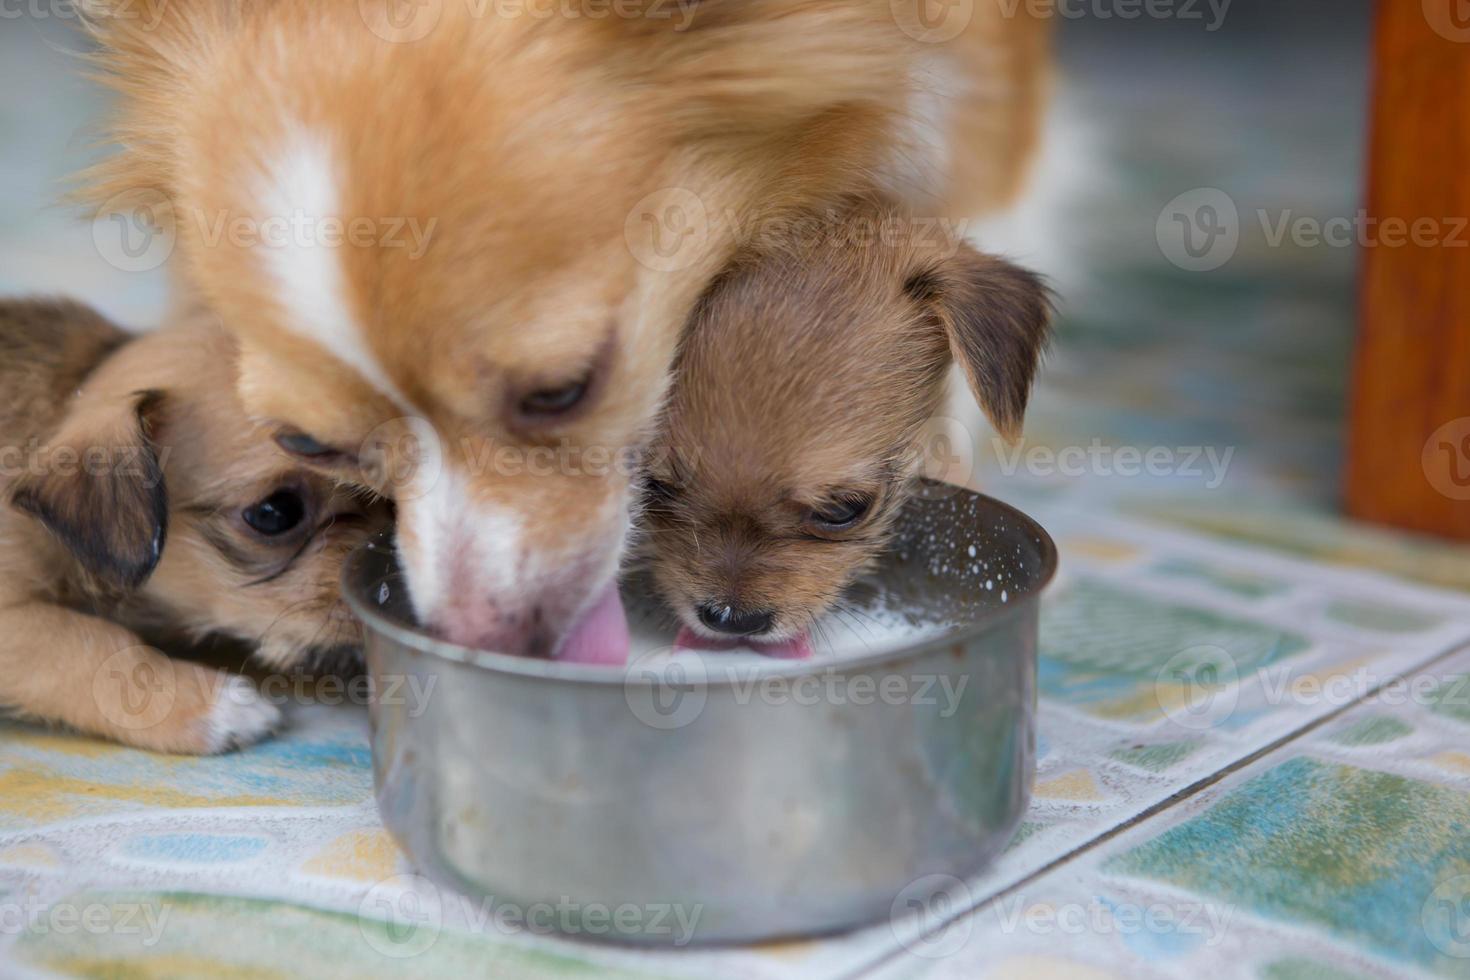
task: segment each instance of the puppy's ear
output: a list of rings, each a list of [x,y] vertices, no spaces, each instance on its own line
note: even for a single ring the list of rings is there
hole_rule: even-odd
[[[955,256],[933,262],[915,271],[905,282],[905,291],[924,306],[947,334],[951,353],[963,370],[973,395],[999,433],[1009,441],[1018,435],[1034,377],[1049,336],[1052,311],[1051,294],[1039,275],[962,244]]]
[[[157,392],[139,392],[128,399],[78,408],[63,422],[58,434],[36,453],[28,472],[12,490],[11,503],[49,528],[85,569],[109,586],[129,590],[140,587],[156,568],[162,553],[168,522],[167,496],[160,461],[148,434],[148,419],[160,400]]]

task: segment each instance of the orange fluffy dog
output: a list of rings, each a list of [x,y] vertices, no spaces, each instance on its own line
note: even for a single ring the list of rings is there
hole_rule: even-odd
[[[229,335],[204,318],[133,338],[85,307],[65,302],[9,301],[0,307],[0,499],[0,574],[0,710],[56,722],[131,745],[174,753],[213,753],[257,740],[273,729],[281,714],[243,678],[165,656],[146,644],[224,634],[249,643],[259,660],[287,670],[359,642],[359,629],[340,599],[337,582],[343,557],[387,521],[387,514],[295,464],[246,418],[234,392],[234,350]]]
[[[403,9],[395,0],[94,0],[88,5],[112,80],[124,97],[116,133],[127,150],[97,174],[97,193],[123,209],[142,194],[176,230],[189,281],[243,338],[241,393],[252,415],[275,424],[280,444],[310,466],[394,496],[399,505],[398,544],[414,606],[425,624],[459,643],[519,653],[616,660],[625,643],[614,578],[628,528],[632,468],[604,462],[629,457],[645,440],[664,395],[680,328],[697,296],[734,249],[743,224],[758,211],[819,204],[870,180],[923,181],[907,168],[934,122],[923,81],[942,50],[931,26],[897,16],[891,0],[707,0],[677,8],[662,0],[631,0],[600,16],[522,5],[443,2]],[[975,25],[956,34],[988,44],[1014,30],[984,3]],[[1007,79],[1033,80],[1025,54],[1008,62]],[[405,226],[426,232],[422,248],[402,247]],[[990,92],[985,97],[1028,105],[1024,93]],[[960,116],[953,128],[975,134],[974,117]]]

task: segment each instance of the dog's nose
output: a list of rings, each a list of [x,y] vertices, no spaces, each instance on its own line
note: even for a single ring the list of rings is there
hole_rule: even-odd
[[[711,602],[700,605],[697,609],[699,620],[709,629],[726,634],[740,636],[750,636],[766,632],[771,628],[774,620],[774,613],[760,610],[746,611],[739,611],[727,604]]]

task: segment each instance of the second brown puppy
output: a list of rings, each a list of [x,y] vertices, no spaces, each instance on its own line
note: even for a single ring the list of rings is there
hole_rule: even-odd
[[[246,415],[235,393],[235,342],[208,316],[197,316],[152,333],[130,336],[85,306],[64,301],[18,300],[0,303],[0,471],[0,711],[52,722],[142,748],[181,753],[215,753],[263,738],[280,721],[280,712],[244,678],[168,657],[150,644],[186,643],[219,634],[249,643],[258,660],[289,670],[360,641],[360,629],[339,598],[338,577],[345,554],[387,521],[386,508],[296,464]]]
[[[917,441],[942,402],[949,365],[959,363],[974,395],[998,431],[1009,438],[1018,432],[1050,323],[1050,294],[1037,275],[928,228],[880,201],[862,200],[835,214],[797,216],[786,235],[756,241],[713,283],[694,313],[679,356],[661,445],[651,466],[646,509],[646,547],[656,585],[688,630],[705,639],[750,641],[786,656],[805,656],[808,628],[881,553],[919,465]]]

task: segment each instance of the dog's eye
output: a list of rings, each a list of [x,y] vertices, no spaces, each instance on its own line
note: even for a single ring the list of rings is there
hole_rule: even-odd
[[[868,513],[872,504],[872,499],[864,496],[843,497],[815,510],[808,515],[808,521],[814,528],[824,531],[840,531],[849,529],[859,523]]]
[[[534,419],[552,417],[566,413],[582,402],[589,389],[588,378],[570,384],[533,391],[523,397],[518,404],[518,409],[523,416]]]
[[[306,510],[305,503],[300,494],[292,490],[280,490],[243,511],[242,517],[246,524],[263,535],[278,536],[297,528],[304,519]]]
[[[297,431],[287,431],[276,434],[275,438],[276,444],[289,453],[300,457],[317,460],[322,460],[341,455],[339,451],[323,444],[307,434]]]

